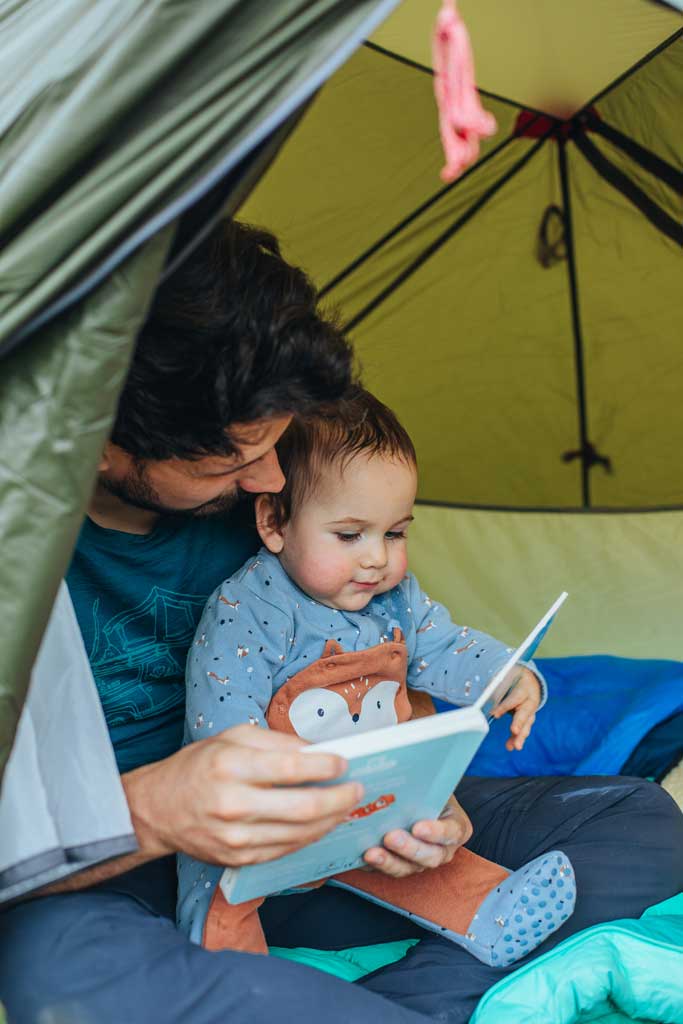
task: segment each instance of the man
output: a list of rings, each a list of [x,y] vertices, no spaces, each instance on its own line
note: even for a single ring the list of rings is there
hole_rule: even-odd
[[[191,944],[175,930],[175,851],[231,866],[273,858],[314,840],[339,823],[359,798],[352,783],[316,789],[298,785],[338,776],[344,764],[336,757],[301,755],[297,739],[244,726],[180,750],[184,702],[184,659],[206,597],[256,547],[256,535],[233,507],[239,494],[279,490],[284,482],[273,448],[294,413],[343,394],[351,378],[351,351],[336,326],[317,313],[315,292],[303,274],[282,261],[274,238],[236,225],[220,225],[160,291],[143,330],[67,579],[115,749],[140,851],[85,872],[0,915],[0,995],[14,1024],[155,1024],[206,1024],[325,1019],[328,1023],[467,1021],[480,995],[502,975],[438,936],[427,936],[403,918],[335,889],[268,900],[261,915],[270,944],[334,949],[404,938],[423,938],[404,959],[352,985],[288,961],[225,951],[213,954]],[[475,826],[470,848],[511,868],[554,846],[562,846],[577,869],[579,897],[575,914],[557,937],[598,921],[632,915],[683,887],[683,818],[663,791],[636,780],[467,780],[458,792]],[[424,840],[406,834],[384,854],[383,871],[399,876],[441,864],[472,834],[469,819],[454,800],[448,816],[428,825]]]

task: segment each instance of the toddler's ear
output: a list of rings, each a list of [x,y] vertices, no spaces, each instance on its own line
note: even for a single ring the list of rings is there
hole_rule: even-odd
[[[279,523],[274,506],[277,496],[269,494],[261,494],[256,498],[255,511],[256,527],[262,542],[271,553],[278,554],[283,550],[284,544],[283,530]]]

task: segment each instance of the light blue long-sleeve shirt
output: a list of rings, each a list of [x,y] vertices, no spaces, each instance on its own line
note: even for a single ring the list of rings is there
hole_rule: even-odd
[[[455,624],[444,606],[432,601],[421,589],[415,576],[409,573],[395,589],[374,597],[362,611],[333,610],[304,594],[286,573],[277,558],[264,548],[211,594],[202,616],[187,661],[185,743],[212,736],[229,727],[248,722],[267,728],[265,716],[272,697],[286,681],[321,658],[327,641],[336,640],[345,651],[362,651],[391,639],[395,627],[401,628],[407,649],[407,686],[456,705],[472,705],[495,673],[507,660],[513,649],[479,630]],[[206,865],[181,855],[179,859],[179,926],[198,943],[211,896],[223,869]],[[546,686],[539,675],[544,703]]]

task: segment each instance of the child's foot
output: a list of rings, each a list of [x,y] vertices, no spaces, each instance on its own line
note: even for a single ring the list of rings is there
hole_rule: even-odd
[[[446,923],[451,915],[439,912],[440,924],[415,912],[417,906],[430,907],[435,891],[441,903],[458,900],[459,880],[444,878],[444,873],[453,868],[455,862],[415,878],[426,884],[433,878],[437,889],[416,896],[414,888],[410,899],[411,879],[379,879],[379,892],[377,885],[370,887],[366,881],[374,876],[363,876],[363,881],[353,877],[361,873],[351,871],[327,882],[332,885],[347,889],[362,897],[405,916],[425,928],[455,942],[481,961],[493,967],[505,967],[522,958],[538,946],[567,920],[574,910],[576,891],[573,867],[565,854],[557,850],[540,856],[501,880],[505,870],[463,850],[462,853],[485,865],[488,872],[494,871],[497,881],[479,904],[463,934]],[[461,891],[459,922],[463,918]],[[471,900],[469,914],[477,904]],[[455,869],[464,870],[461,863]],[[403,891],[395,892],[397,885]],[[449,880],[453,888],[449,893]]]
[[[496,888],[492,890],[480,906],[464,936],[450,932],[448,936],[468,950],[480,960],[492,966],[507,966],[527,955],[563,924],[573,912],[576,898],[576,887],[573,867],[567,856],[560,851],[553,851],[537,858],[511,874]]]

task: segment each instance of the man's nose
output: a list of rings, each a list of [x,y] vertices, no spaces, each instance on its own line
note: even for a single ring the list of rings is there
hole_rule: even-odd
[[[250,468],[247,474],[238,480],[238,484],[243,491],[255,493],[279,493],[286,483],[274,448]]]

